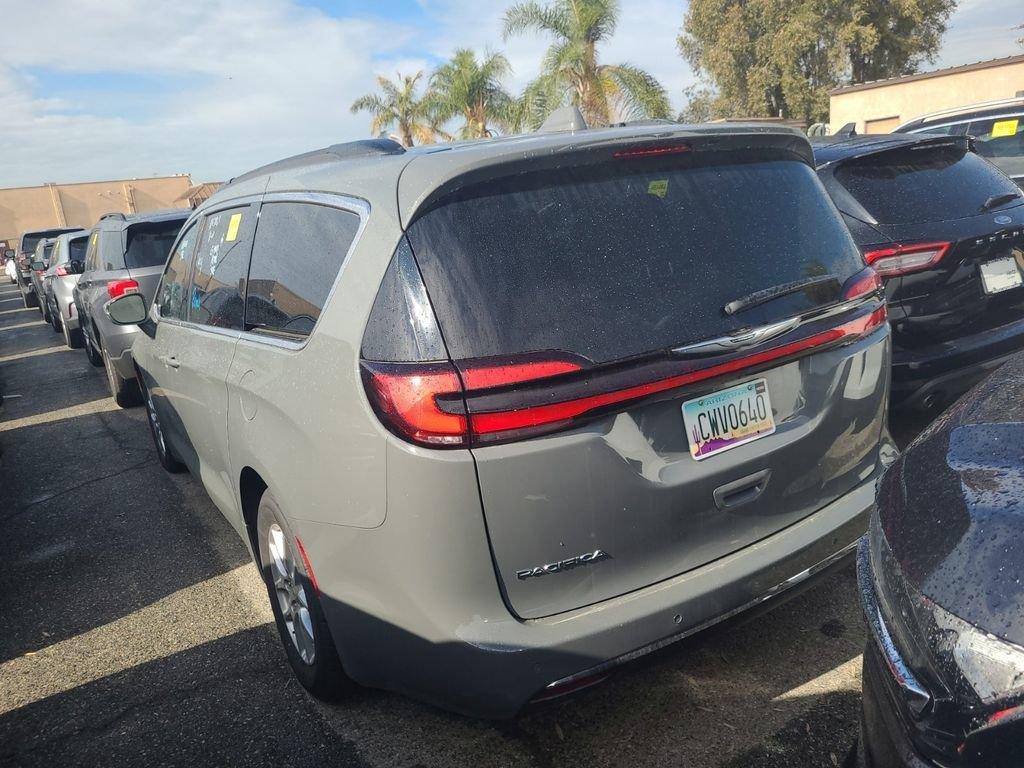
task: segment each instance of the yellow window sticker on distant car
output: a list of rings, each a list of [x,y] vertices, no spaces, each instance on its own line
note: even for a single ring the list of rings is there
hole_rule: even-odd
[[[94,232],[92,235],[92,240],[91,244],[95,247],[98,239],[98,232]]]
[[[226,242],[231,242],[236,240],[237,238],[242,215],[241,213],[235,213],[230,217],[225,239]]]
[[[648,186],[648,194],[656,196],[663,199],[667,196],[668,186],[668,179],[657,179],[650,182]]]
[[[994,123],[991,134],[991,138],[1010,137],[1014,136],[1017,132],[1019,124],[1019,119],[998,121]]]

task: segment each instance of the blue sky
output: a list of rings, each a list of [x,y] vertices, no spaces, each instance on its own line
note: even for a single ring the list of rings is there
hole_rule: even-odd
[[[374,75],[429,69],[461,46],[505,51],[514,69],[508,86],[517,91],[534,76],[547,41],[533,35],[502,42],[499,23],[507,3],[472,0],[400,0],[372,3],[349,0],[148,0],[0,0],[0,186],[190,172],[196,181],[223,179],[283,156],[368,134],[368,116],[350,114],[348,106],[356,97],[374,89]],[[674,47],[686,6],[685,0],[621,0],[621,18],[615,38],[601,51],[604,61],[627,61],[650,70],[666,86],[676,108],[683,106],[682,92],[695,78]],[[961,0],[934,66],[949,66],[1022,52],[1012,27],[1024,22],[1019,0]]]

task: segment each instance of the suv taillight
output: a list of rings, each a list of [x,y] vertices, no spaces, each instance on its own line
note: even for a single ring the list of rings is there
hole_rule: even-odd
[[[55,269],[55,275],[60,277],[67,276],[70,274],[67,269],[63,266],[57,266]]]
[[[627,367],[615,364],[588,369],[575,360],[531,356],[515,359],[419,363],[362,362],[364,385],[373,409],[387,428],[409,442],[437,449],[488,445],[533,437],[559,430],[581,419],[618,409],[626,404],[678,388],[790,358],[824,346],[852,341],[876,330],[887,322],[885,303],[859,307],[857,316],[837,326],[805,330],[803,336],[767,349],[740,353],[730,359],[692,362],[656,356]],[[865,296],[879,289],[878,277],[866,271],[847,287],[848,297]]]
[[[908,245],[897,245],[866,252],[864,256],[866,262],[883,278],[889,278],[921,271],[932,268],[942,260],[951,247],[951,242],[933,242]]]
[[[109,297],[113,299],[117,298],[127,293],[139,291],[139,284],[134,279],[124,279],[120,280],[108,281],[106,286]]]

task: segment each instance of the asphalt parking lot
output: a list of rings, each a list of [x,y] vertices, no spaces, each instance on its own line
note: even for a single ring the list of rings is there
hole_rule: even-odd
[[[157,463],[142,409],[120,410],[108,396],[102,369],[93,368],[80,350],[68,350],[35,309],[24,310],[17,289],[5,282],[0,289],[0,643],[0,765],[152,765],[519,766],[842,766],[857,732],[861,652],[865,635],[850,565],[768,613],[731,622],[618,671],[608,682],[574,698],[527,711],[510,723],[474,722],[382,691],[359,691],[341,705],[319,705],[293,680],[271,621],[266,592],[240,541],[190,475],[168,476]]]

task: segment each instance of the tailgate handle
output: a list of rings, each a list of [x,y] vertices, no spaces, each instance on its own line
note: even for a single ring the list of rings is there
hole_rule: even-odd
[[[767,469],[734,481],[721,486],[714,491],[714,498],[716,506],[722,511],[731,510],[755,500],[763,493],[771,477],[771,469]]]

